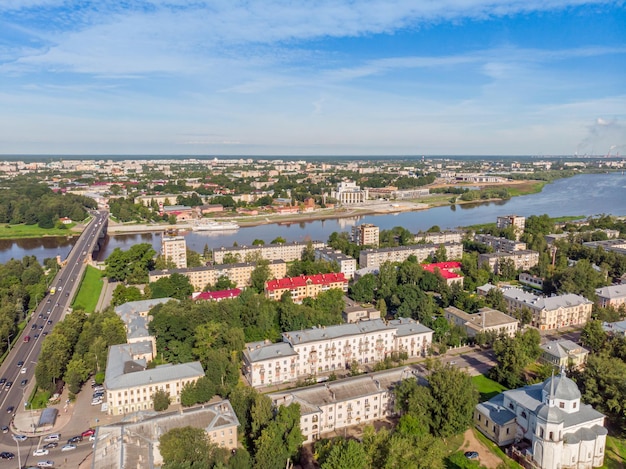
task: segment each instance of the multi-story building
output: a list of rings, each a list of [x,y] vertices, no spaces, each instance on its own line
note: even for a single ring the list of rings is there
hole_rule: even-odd
[[[405,379],[416,377],[415,372],[407,367],[403,367],[369,374],[302,388],[276,392],[267,394],[275,406],[288,405],[295,402],[299,403],[301,407],[300,428],[305,439],[305,443],[311,443],[321,438],[325,435],[356,425],[369,423],[395,415],[392,389]]]
[[[604,321],[602,325],[604,331],[608,334],[613,335],[622,336],[626,337],[626,320],[619,321],[610,323]]]
[[[433,331],[412,319],[401,318],[387,323],[380,319],[287,332],[282,334],[283,342],[274,344],[267,341],[247,344],[244,353],[244,375],[252,387],[295,381],[299,379],[345,369],[355,362],[359,364],[374,364],[394,353],[406,353],[408,358],[426,355],[431,346]]]
[[[463,327],[469,337],[474,337],[479,333],[494,333],[498,335],[503,334],[512,337],[515,335],[518,329],[518,320],[500,311],[488,307],[480,308],[477,314],[469,314],[464,311],[452,306],[444,308],[444,315],[447,320],[453,324]]]
[[[415,256],[420,263],[425,260],[430,256],[435,256],[437,249],[441,246],[445,247],[447,259],[461,259],[464,247],[459,243],[442,243],[440,244],[421,244],[389,248],[371,249],[361,250],[359,258],[359,264],[361,268],[368,267],[379,267],[385,262],[402,262],[411,256]]]
[[[218,302],[223,300],[237,298],[241,294],[242,290],[238,288],[231,289],[214,291],[199,292],[192,295],[192,299],[195,301],[214,301]]]
[[[603,307],[612,307],[617,309],[622,305],[626,305],[626,284],[620,284],[618,285],[613,285],[596,289],[597,301],[598,306]]]
[[[172,403],[179,403],[182,388],[185,384],[194,382],[205,374],[200,362],[192,362],[173,365],[162,365],[148,370],[147,364],[154,359],[156,353],[155,338],[148,333],[149,311],[152,307],[173,300],[169,298],[164,298],[127,303],[117,307],[116,312],[126,325],[128,343],[110,346],[108,353],[104,384],[107,395],[107,411],[109,415],[120,415],[153,408],[153,395],[158,390],[164,390],[169,396]]]
[[[258,260],[258,258],[268,260],[281,260],[288,262],[300,259],[303,252],[309,244],[308,242],[295,242],[291,243],[248,246],[222,247],[213,251],[213,259],[215,263],[220,264],[224,263],[224,257],[228,254],[232,255],[240,262],[250,262]],[[325,247],[325,243],[316,241],[310,242],[313,249],[320,249]]]
[[[360,246],[366,246],[379,247],[379,227],[375,225],[367,223],[363,223],[365,224],[357,225],[352,227],[352,242]]]
[[[381,315],[380,311],[369,304],[362,304],[353,301],[346,297],[344,297],[345,306],[341,316],[346,323],[353,323],[361,321],[376,319],[380,319]]]
[[[521,251],[507,252],[501,252],[480,254],[478,260],[479,266],[487,264],[496,275],[499,273],[500,263],[506,260],[512,260],[516,270],[528,270],[539,263],[539,254],[537,251],[527,250],[519,250]]]
[[[153,409],[153,395],[158,390],[164,391],[169,395],[171,403],[180,403],[180,394],[184,386],[188,383],[193,383],[205,374],[200,362],[191,362],[173,365],[169,364],[150,369],[146,368],[148,361],[152,359],[151,346],[142,348],[146,342],[109,346],[104,385],[106,390],[107,396],[108,415],[121,415],[141,410]]]
[[[602,467],[604,459],[607,431],[603,424],[605,416],[588,405],[581,402],[581,394],[575,382],[568,378],[562,371],[560,376],[553,376],[544,382],[506,391],[485,402],[478,404],[474,412],[474,424],[483,434],[500,446],[513,445],[509,454],[518,461],[525,462],[524,466],[540,469],[583,468]]]
[[[338,201],[339,204],[346,205],[359,204],[368,200],[368,189],[361,189],[355,182],[349,181],[344,181],[339,183],[338,182],[336,189],[330,192],[330,196]]]
[[[486,234],[477,234],[473,237],[476,242],[490,246],[497,252],[510,252],[517,251],[526,250],[527,246],[526,243],[520,241],[514,240],[510,240],[506,238],[502,237],[497,237],[492,235]]]
[[[208,285],[214,285],[220,277],[226,277],[230,280],[235,283],[238,288],[249,286],[252,273],[257,266],[257,263],[239,263],[235,264],[220,264],[182,269],[170,269],[154,271],[149,272],[149,281],[154,282],[161,278],[168,277],[174,273],[178,273],[187,277],[196,292],[201,291]],[[270,272],[271,278],[281,278],[285,276],[287,271],[286,263],[281,260],[271,260],[268,265]]]
[[[342,253],[341,251],[330,248],[323,248],[319,249],[315,249],[315,260],[322,260],[331,263],[336,263],[339,267],[341,273],[348,279],[354,278],[357,263],[355,259]]]
[[[606,251],[614,252],[620,254],[626,254],[626,239],[611,239],[603,241],[596,241],[584,242],[583,245],[591,248],[595,248],[602,247]]]
[[[240,424],[229,400],[223,400],[218,402],[162,415],[155,415],[139,412],[134,415],[132,421],[126,421],[96,427],[95,440],[93,447],[92,469],[147,468],[162,467],[163,459],[159,450],[159,440],[162,435],[173,429],[189,426],[202,429],[213,444],[228,450],[236,449],[238,445],[237,429]]]
[[[348,286],[348,282],[343,273],[327,273],[313,275],[293,277],[286,277],[267,281],[265,287],[265,294],[269,299],[279,300],[285,292],[290,292],[293,302],[297,303],[301,303],[304,298],[315,298],[321,293],[334,288],[347,292]]]
[[[449,231],[435,232],[420,232],[414,235],[414,243],[422,242],[434,244],[449,243],[461,243],[466,233],[465,231],[461,230],[447,230]]]
[[[503,289],[503,295],[506,302],[509,313],[527,308],[531,311],[533,317],[531,325],[541,330],[557,329],[563,327],[573,325],[583,325],[590,319],[592,310],[593,303],[587,299],[579,295],[569,294],[547,297],[540,296],[515,288]]]
[[[506,216],[498,216],[496,223],[497,228],[501,229],[505,229],[509,227],[509,226],[513,226],[514,231],[517,239],[523,234],[525,227],[525,217],[514,215],[508,215]]]
[[[541,358],[545,361],[561,369],[569,369],[570,367],[579,368],[585,364],[589,351],[580,345],[570,340],[561,339],[550,341],[541,345],[542,353]]]
[[[185,238],[181,236],[173,236],[175,237],[164,236],[162,241],[161,254],[165,260],[173,262],[177,268],[182,269],[187,267],[186,246]]]

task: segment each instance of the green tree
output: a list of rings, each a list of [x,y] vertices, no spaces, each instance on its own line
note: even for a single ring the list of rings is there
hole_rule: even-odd
[[[284,244],[287,242],[286,239],[280,236],[278,236],[272,240],[270,244]]]
[[[321,469],[361,469],[368,466],[369,461],[363,445],[354,440],[343,440],[341,443],[334,445],[324,463],[321,464]]]
[[[598,352],[603,349],[607,340],[607,333],[603,330],[601,321],[597,320],[590,320],[585,325],[582,331],[580,339],[582,344],[587,347],[593,352]]]
[[[91,370],[82,358],[78,358],[74,357],[68,364],[63,378],[66,383],[70,392],[76,394],[80,392],[82,384],[86,381],[90,374]]]
[[[159,439],[159,449],[164,461],[164,469],[182,468],[180,467],[201,469],[213,467],[216,462],[224,462],[224,452],[211,442],[202,428],[186,427],[174,428],[162,435]]]
[[[152,394],[153,405],[155,411],[163,411],[167,410],[170,404],[170,395],[165,390],[159,389]]]
[[[269,261],[264,260],[259,262],[258,262],[256,268],[251,272],[250,279],[250,285],[252,289],[258,293],[263,293],[265,289],[265,284],[271,277],[271,272],[269,268]]]

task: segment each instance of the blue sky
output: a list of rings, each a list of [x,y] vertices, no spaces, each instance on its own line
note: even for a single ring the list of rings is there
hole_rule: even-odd
[[[349,155],[441,155],[450,154],[541,155],[626,153],[626,9],[623,1],[578,0],[116,0],[0,0],[0,154]]]

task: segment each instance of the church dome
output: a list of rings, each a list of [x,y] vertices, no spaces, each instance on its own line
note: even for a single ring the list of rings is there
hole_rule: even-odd
[[[563,423],[563,414],[558,408],[550,406],[546,404],[543,404],[538,407],[537,412],[537,417],[542,419],[549,423]]]
[[[575,382],[563,374],[549,378],[544,383],[543,392],[549,395],[553,392],[552,398],[555,399],[567,401],[573,401],[581,398],[581,394]]]

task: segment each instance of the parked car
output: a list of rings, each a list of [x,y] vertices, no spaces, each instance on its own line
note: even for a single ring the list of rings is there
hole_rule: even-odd
[[[57,447],[58,445],[58,443],[54,441],[49,443],[48,443],[43,446],[43,448],[48,449],[52,449]]]
[[[81,435],[83,438],[88,437],[95,434],[95,429],[91,428],[83,432],[82,433]]]
[[[73,444],[65,444],[61,449],[62,452],[74,450],[78,447],[77,446]]]
[[[38,449],[37,449],[33,452],[33,456],[44,456],[49,454],[49,450],[48,449],[40,448]]]
[[[5,434],[9,432],[9,427],[7,426],[3,426],[1,427],[2,433],[6,433]]]
[[[44,460],[46,461],[40,461],[37,463],[37,467],[54,467],[54,461],[48,460]]]
[[[14,434],[13,437],[14,440],[17,441],[23,441],[27,440],[28,437],[24,435],[16,434]]]
[[[46,442],[58,442],[60,438],[61,435],[59,434],[51,434],[44,437],[43,441]]]
[[[77,443],[82,441],[82,436],[78,435],[73,437],[69,439],[68,440],[68,444],[72,444]]]
[[[464,453],[464,455],[467,459],[474,460],[479,459],[479,453],[475,451],[468,451]]]
[[[0,452],[0,459],[9,460],[15,459],[13,458],[15,457],[14,453],[8,452],[4,451],[6,452]]]

